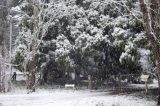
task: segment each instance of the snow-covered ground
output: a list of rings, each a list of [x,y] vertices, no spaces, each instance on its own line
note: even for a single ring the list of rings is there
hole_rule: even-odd
[[[134,88],[141,89],[145,89],[145,84],[130,84],[126,86],[129,88]],[[154,84],[150,84],[146,85],[148,86],[148,89],[158,88],[158,83],[152,83]]]
[[[110,95],[106,92],[97,92],[95,91],[91,92],[86,90],[84,91],[65,90],[57,90],[53,89],[55,90],[38,90],[37,92],[29,94],[27,94],[24,92],[9,93],[5,94],[0,94],[0,106],[155,106],[155,102],[153,101],[148,101],[144,99],[140,99],[135,97],[130,96],[114,95]]]

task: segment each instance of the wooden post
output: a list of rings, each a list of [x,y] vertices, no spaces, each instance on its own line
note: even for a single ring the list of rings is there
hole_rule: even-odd
[[[118,80],[119,78],[119,90],[122,91],[122,85],[121,81],[122,79],[120,74]]]
[[[149,76],[150,75],[143,75],[142,73],[141,78],[141,80],[145,82],[145,91],[146,95],[148,91],[148,87],[147,83]]]
[[[148,89],[147,80],[146,82],[145,80],[145,92],[147,95]]]
[[[88,75],[88,89],[91,90],[92,90],[92,84],[91,75]]]

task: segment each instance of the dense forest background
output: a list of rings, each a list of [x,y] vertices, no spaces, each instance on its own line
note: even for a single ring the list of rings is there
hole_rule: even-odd
[[[152,74],[155,65],[153,61],[154,59],[150,50],[151,46],[144,34],[142,15],[139,8],[138,0],[34,0],[36,1],[28,0],[13,0],[10,4],[10,9],[7,17],[11,17],[13,25],[12,58],[13,69],[14,68],[22,72],[34,73],[35,76],[31,76],[31,80],[35,80],[36,74],[40,75],[38,79],[41,84],[49,84],[56,83],[61,84],[70,83],[74,81],[77,85],[83,79],[87,79],[88,75],[91,75],[93,80],[99,81],[101,83],[107,80],[118,81],[119,79],[126,80],[138,83],[139,77],[142,73]]]

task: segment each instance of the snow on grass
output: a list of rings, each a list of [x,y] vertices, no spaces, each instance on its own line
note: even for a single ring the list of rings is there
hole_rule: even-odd
[[[22,92],[22,94],[18,93],[1,94],[0,97],[0,106],[155,106],[155,102],[153,101],[148,101],[144,99],[140,99],[135,97],[130,96],[114,95],[109,95],[108,93],[104,92],[97,92],[95,91],[91,92],[86,90],[84,91],[65,90],[38,90],[37,92],[29,94]]]
[[[146,87],[147,86],[144,84],[130,84],[128,85],[127,86],[127,87],[132,88],[136,88],[139,89],[137,88],[145,89]],[[148,84],[147,87],[148,85],[148,89],[158,88],[158,83],[152,83],[154,84]]]

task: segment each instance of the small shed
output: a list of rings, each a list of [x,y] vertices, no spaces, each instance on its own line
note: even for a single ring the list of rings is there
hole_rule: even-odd
[[[26,81],[27,79],[27,74],[29,73],[25,72],[22,72],[14,68],[12,68],[12,81],[13,79],[13,75],[17,75],[16,76],[15,80],[18,81]],[[7,76],[9,76],[11,72],[9,71],[6,72]]]

